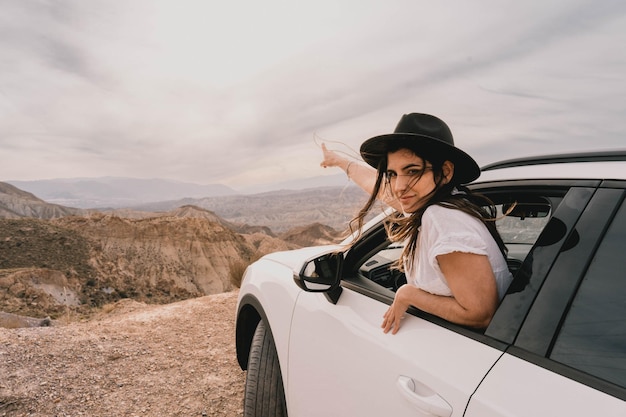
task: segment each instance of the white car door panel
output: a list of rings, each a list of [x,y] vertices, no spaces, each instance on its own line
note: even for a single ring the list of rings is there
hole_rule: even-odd
[[[471,400],[466,413],[465,417],[552,417],[557,416],[580,417],[596,416],[611,417],[626,417],[626,402],[534,364],[509,354],[505,354],[489,373]],[[597,408],[597,404],[602,404],[602,409]]]
[[[407,314],[397,335],[385,334],[381,330],[382,317],[388,305],[345,288],[336,306],[331,303],[321,294],[304,293],[299,296],[292,324],[289,348],[288,404],[290,415],[305,416],[395,416],[462,416],[468,401],[483,377],[503,353],[499,350],[420,318]]]

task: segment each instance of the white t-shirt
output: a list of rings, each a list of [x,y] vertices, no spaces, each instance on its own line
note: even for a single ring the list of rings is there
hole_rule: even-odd
[[[478,219],[459,210],[433,205],[426,209],[423,215],[416,250],[415,258],[411,269],[406,268],[407,281],[424,290],[431,293],[444,296],[453,296],[451,291],[437,261],[436,256],[455,252],[471,253],[487,256],[495,276],[498,290],[499,299],[502,299],[512,279],[506,262],[497,244],[484,224]]]

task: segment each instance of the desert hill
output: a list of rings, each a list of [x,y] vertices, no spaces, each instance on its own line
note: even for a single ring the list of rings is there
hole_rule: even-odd
[[[279,234],[295,227],[302,227],[317,223],[323,224],[338,230],[344,230],[347,225],[367,199],[367,195],[363,190],[353,185],[341,187],[323,187],[300,190],[286,190],[248,195],[235,195],[215,197],[191,198],[147,204],[133,207],[135,210],[153,212],[168,211],[180,206],[189,205],[200,207],[215,213],[222,218],[232,223],[264,226]]]
[[[276,236],[269,227],[228,221],[211,211],[192,205],[185,205],[163,212],[120,210],[105,212],[72,209],[47,203],[10,185],[0,183],[0,202],[13,201],[9,215],[0,214],[0,311],[38,318],[49,316],[54,320],[70,310],[79,315],[88,315],[101,306],[121,299],[130,298],[140,302],[160,304],[232,290],[248,264],[266,253],[317,244],[327,244],[341,239],[340,232],[321,224],[300,226]]]
[[[88,315],[101,306],[125,298],[153,304],[162,304],[205,295],[220,293],[233,289],[233,274],[241,274],[248,263],[266,253],[299,247],[298,239],[292,238],[288,241],[260,232],[241,234],[225,226],[209,211],[187,207],[173,212],[140,219],[131,219],[102,214],[94,214],[87,216],[71,216],[48,220],[31,218],[13,219],[0,219],[0,311],[38,318],[50,316],[53,320],[70,312],[80,315]],[[303,242],[311,241],[306,228],[298,233]],[[313,227],[311,233],[318,235],[317,227]]]
[[[21,190],[11,184],[0,182],[0,217],[5,218],[13,218],[30,217],[46,219],[56,218],[71,215],[76,215],[85,214],[84,210],[61,206],[56,204],[50,204],[38,198],[32,194]]]
[[[151,303],[168,303],[178,300],[227,291],[233,288],[230,271],[233,265],[246,264],[265,253],[293,248],[298,246],[262,233],[242,235],[215,221],[198,215],[194,217],[181,217],[177,211],[149,218],[131,219],[101,214],[86,216],[72,216],[49,220],[27,218],[19,219],[0,219],[0,311],[36,317],[58,317],[69,308],[88,315],[90,309],[124,298]]]
[[[280,238],[284,241],[301,247],[325,245],[331,242],[337,242],[343,240],[343,238],[347,237],[347,231],[343,232],[339,232],[331,227],[319,223],[315,223],[310,225],[302,227],[297,227],[289,230],[279,235]]]

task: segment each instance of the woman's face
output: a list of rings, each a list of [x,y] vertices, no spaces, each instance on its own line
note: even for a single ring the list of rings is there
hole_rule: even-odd
[[[416,211],[426,203],[427,197],[434,191],[437,186],[431,164],[407,149],[401,149],[397,151],[388,153],[386,179],[394,196],[397,200],[405,213],[412,213]],[[445,161],[442,168],[443,174],[442,182],[446,183],[452,178],[453,166],[451,162]]]

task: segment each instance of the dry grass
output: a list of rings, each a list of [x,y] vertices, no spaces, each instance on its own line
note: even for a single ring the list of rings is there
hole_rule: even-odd
[[[242,279],[246,269],[250,265],[259,259],[264,255],[258,252],[253,255],[253,257],[248,261],[241,259],[234,259],[229,262],[229,279],[234,288],[240,288]]]

